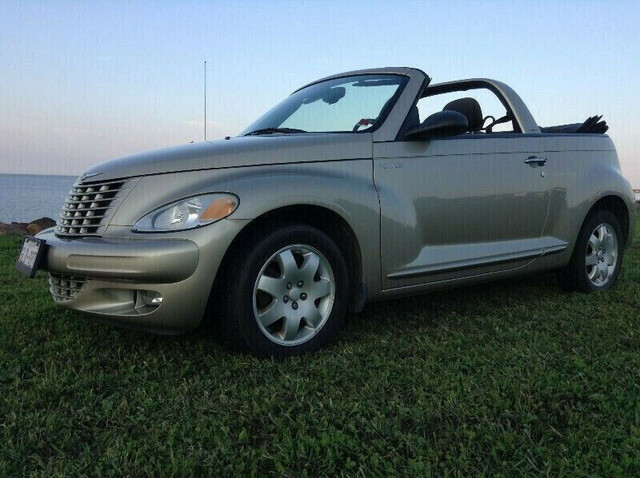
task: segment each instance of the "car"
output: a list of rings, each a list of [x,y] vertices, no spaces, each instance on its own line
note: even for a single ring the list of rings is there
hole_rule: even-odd
[[[217,321],[228,343],[260,356],[288,357],[316,350],[334,339],[347,314],[361,312],[366,302],[554,270],[563,289],[594,293],[613,287],[620,273],[624,249],[631,241],[635,218],[634,193],[621,171],[615,147],[600,116],[572,125],[540,127],[515,90],[500,81],[480,78],[433,84],[429,76],[417,68],[378,68],[341,73],[301,87],[235,137],[178,146],[107,161],[85,172],[72,187],[55,228],[44,231],[26,242],[18,265],[28,275],[38,268],[49,270],[50,291],[56,303],[106,322],[171,335],[198,327],[205,317]]]

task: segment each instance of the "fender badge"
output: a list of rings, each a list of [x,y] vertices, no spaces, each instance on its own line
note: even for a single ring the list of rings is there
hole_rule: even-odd
[[[401,161],[397,161],[399,162],[392,162],[382,163],[382,168],[385,169],[401,169],[404,167],[404,163]]]

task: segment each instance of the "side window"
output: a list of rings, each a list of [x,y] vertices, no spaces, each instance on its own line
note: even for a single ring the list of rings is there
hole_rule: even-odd
[[[479,103],[482,113],[483,123],[483,127],[488,126],[494,121],[504,117],[507,113],[506,109],[502,103],[494,93],[488,89],[481,88],[464,91],[459,91],[429,96],[420,99],[417,105],[419,112],[420,122],[424,121],[428,116],[436,112],[443,110],[446,105],[455,100],[463,98],[473,98]],[[493,126],[492,133],[503,132],[515,132],[512,120]]]

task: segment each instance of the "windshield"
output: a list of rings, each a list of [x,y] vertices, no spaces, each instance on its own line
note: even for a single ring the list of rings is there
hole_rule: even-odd
[[[244,130],[240,135],[255,134],[313,132],[371,132],[380,126],[393,106],[407,81],[407,77],[398,75],[359,75],[329,80],[314,84],[295,92]]]

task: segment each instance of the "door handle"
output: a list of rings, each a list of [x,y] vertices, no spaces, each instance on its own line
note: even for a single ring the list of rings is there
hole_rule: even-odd
[[[547,162],[547,158],[544,158],[536,156],[531,156],[524,160],[525,165],[526,164],[535,164],[539,166],[544,166]]]

